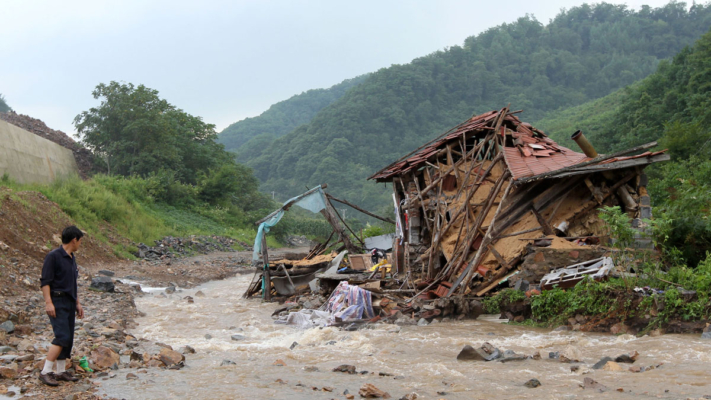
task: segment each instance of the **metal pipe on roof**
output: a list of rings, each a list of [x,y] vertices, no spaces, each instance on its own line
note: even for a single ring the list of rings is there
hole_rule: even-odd
[[[592,145],[586,138],[581,130],[577,130],[570,138],[575,141],[587,157],[594,158],[598,157],[598,153]]]

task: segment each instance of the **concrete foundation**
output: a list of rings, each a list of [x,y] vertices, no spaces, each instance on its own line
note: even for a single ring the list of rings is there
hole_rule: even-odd
[[[78,174],[78,168],[72,151],[55,143],[1,120],[0,121],[0,176],[8,174],[10,178],[20,183],[50,183],[58,179]]]

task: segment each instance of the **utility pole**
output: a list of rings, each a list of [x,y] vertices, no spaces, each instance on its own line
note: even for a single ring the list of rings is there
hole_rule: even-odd
[[[346,221],[346,213],[347,209],[345,208],[343,208],[342,210],[341,208],[343,220]]]
[[[275,191],[272,191],[272,198],[274,201],[275,197]]]

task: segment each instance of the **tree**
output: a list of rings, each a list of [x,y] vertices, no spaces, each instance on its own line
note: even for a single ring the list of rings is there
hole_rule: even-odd
[[[6,101],[3,95],[1,93],[0,95],[0,112],[8,112],[12,110],[6,102]]]
[[[206,123],[199,117],[192,116],[177,108],[158,96],[158,91],[140,85],[136,87],[132,84],[121,84],[113,81],[108,84],[99,84],[93,92],[93,98],[102,100],[100,105],[83,112],[75,118],[74,123],[79,134],[83,135],[83,144],[91,150],[105,159],[110,174],[147,176],[162,170],[174,172],[176,179],[183,183],[196,184],[200,173],[217,168],[224,164],[233,164],[231,157],[222,146],[215,142],[216,134],[214,125]]]

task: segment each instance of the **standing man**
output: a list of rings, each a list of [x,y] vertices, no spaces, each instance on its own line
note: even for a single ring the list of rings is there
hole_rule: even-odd
[[[50,252],[44,260],[41,277],[41,287],[45,302],[46,308],[55,336],[47,353],[46,360],[39,377],[40,381],[50,386],[57,386],[59,380],[74,382],[79,380],[66,370],[66,359],[71,357],[74,335],[75,315],[82,319],[85,315],[78,298],[77,289],[78,270],[74,254],[80,246],[83,235],[82,231],[75,226],[69,226],[62,231],[62,246]]]

